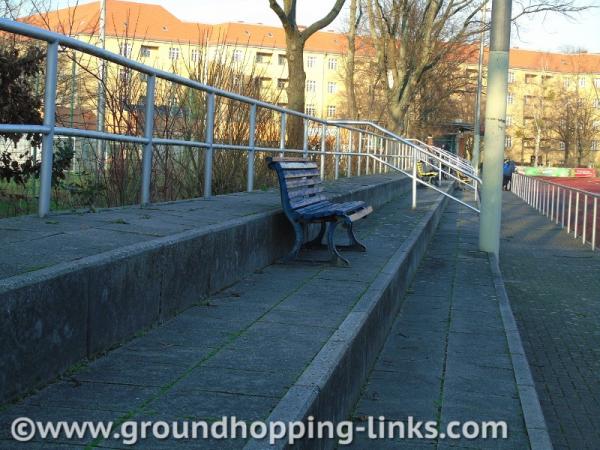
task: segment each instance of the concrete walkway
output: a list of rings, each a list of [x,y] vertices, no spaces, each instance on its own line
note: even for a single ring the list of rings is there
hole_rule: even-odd
[[[438,197],[436,192],[419,190],[419,208],[411,211],[408,196],[385,205],[355,228],[368,247],[367,253],[348,253],[352,268],[336,268],[326,265],[273,265],[257,272],[169,321],[91,363],[75,368],[60,381],[4,411],[0,416],[0,448],[78,448],[91,444],[103,448],[130,448],[118,439],[76,442],[63,439],[43,443],[39,440],[20,446],[9,438],[9,425],[14,417],[25,416],[40,420],[111,420],[118,423],[128,420],[214,420],[225,415],[233,415],[242,420],[264,420],[329,338]],[[238,440],[218,443],[207,441],[177,441],[176,448],[240,448],[245,442]],[[172,441],[146,440],[138,448],[175,448]],[[264,194],[257,207],[270,208],[276,200],[273,194]],[[162,216],[173,215],[168,211],[159,211]]]
[[[509,439],[395,439],[372,442],[363,433],[351,448],[370,448],[437,449],[455,448],[508,449],[545,448],[543,432],[534,426],[543,427],[543,418],[531,403],[531,390],[517,382],[527,377],[528,370],[518,349],[518,338],[510,330],[510,311],[487,254],[478,251],[478,220],[477,215],[451,202],[443,215],[437,232],[405,298],[404,303],[355,409],[353,419],[358,426],[369,416],[384,416],[389,421],[407,421],[410,415],[417,421],[437,421],[443,434],[449,421],[507,421]]]
[[[501,266],[509,296],[522,337],[553,444],[556,449],[600,449],[600,253],[582,245],[580,240],[575,240],[558,226],[510,193],[504,193],[501,253]]]

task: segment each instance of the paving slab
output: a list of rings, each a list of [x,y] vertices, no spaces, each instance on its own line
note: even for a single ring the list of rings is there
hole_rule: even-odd
[[[506,421],[508,428],[508,439],[450,439],[446,436],[433,439],[390,439],[371,441],[362,436],[349,448],[373,448],[490,449],[494,448],[525,449],[532,445],[524,415],[520,387],[518,383],[502,314],[503,305],[497,294],[491,260],[477,249],[478,220],[475,214],[455,203],[450,203],[443,214],[437,231],[407,293],[389,336],[365,385],[352,417],[356,426],[368,416],[384,416],[386,421],[397,420],[407,423],[410,417],[424,421],[437,421],[440,433],[444,433],[449,421]]]
[[[366,253],[347,252],[352,268],[306,263],[276,264],[260,270],[183,312],[163,325],[154,328],[98,359],[75,369],[60,381],[9,407],[0,414],[0,448],[39,448],[43,444],[37,437],[32,443],[20,445],[10,440],[5,431],[14,417],[90,420],[101,418],[119,423],[125,420],[216,420],[225,415],[234,415],[240,420],[265,419],[318,353],[423,217],[437,204],[438,194],[430,191],[420,191],[418,209],[411,209],[409,196],[390,202],[356,225],[357,234],[369,249]],[[224,442],[202,441],[177,441],[177,448],[241,448],[245,442],[238,440]],[[115,438],[84,443],[102,448],[132,448]],[[173,441],[146,440],[135,448],[173,448]],[[55,446],[73,444],[62,438],[49,442]],[[270,207],[266,200],[260,207]]]
[[[600,253],[572,238],[564,230],[511,193],[505,192],[503,198],[503,218],[500,261],[506,287],[526,354],[530,364],[535,385],[548,426],[551,439],[555,449],[600,449]]]

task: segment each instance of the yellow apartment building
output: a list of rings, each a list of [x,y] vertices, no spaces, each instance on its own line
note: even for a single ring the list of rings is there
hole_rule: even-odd
[[[539,165],[573,165],[573,156],[565,162],[564,151],[567,145],[574,156],[576,149],[581,154],[580,165],[600,164],[600,54],[571,54],[539,52],[513,48],[510,54],[509,88],[507,122],[506,154],[519,163],[531,164],[537,151]],[[220,59],[226,66],[236,66],[243,72],[251,75],[259,87],[262,98],[283,106],[287,104],[285,90],[288,77],[283,28],[239,22],[212,25],[187,22],[176,17],[161,6],[117,0],[107,0],[106,27],[106,49],[150,65],[189,76],[197,70],[201,59]],[[307,40],[305,55],[306,83],[306,113],[326,118],[339,118],[344,104],[344,69],[347,41],[345,35],[331,31],[320,31]],[[52,12],[42,17],[28,18],[30,22],[96,44],[98,40],[100,3],[94,2]],[[586,110],[586,129],[576,129],[568,143],[556,130],[573,117],[576,106]],[[476,60],[467,60],[464,67],[469,78],[477,75]],[[457,121],[470,122],[470,117],[458,117]],[[206,76],[199,76],[201,80],[211,80]],[[484,72],[484,102],[485,98],[485,76]],[[563,127],[569,132],[568,123]]]

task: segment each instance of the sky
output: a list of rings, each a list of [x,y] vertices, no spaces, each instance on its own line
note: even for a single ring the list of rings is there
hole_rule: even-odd
[[[511,47],[549,51],[563,51],[569,48],[583,48],[590,52],[600,53],[600,0],[576,0],[597,7],[574,15],[570,18],[563,17],[556,14],[538,15],[520,20],[511,38]],[[145,3],[160,4],[182,20],[193,22],[213,23],[243,21],[253,23],[261,23],[276,26],[280,25],[279,19],[269,7],[268,0],[144,0]],[[298,23],[309,24],[320,18],[333,6],[334,0],[299,0],[298,5]],[[340,16],[328,29],[344,31],[345,15],[344,11]],[[74,0],[56,0],[58,6],[74,4]],[[80,4],[88,1],[82,0]]]

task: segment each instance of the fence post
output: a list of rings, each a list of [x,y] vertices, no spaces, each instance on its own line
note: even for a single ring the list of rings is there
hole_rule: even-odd
[[[207,145],[205,156],[205,162],[204,173],[205,177],[204,182],[204,197],[207,198],[211,197],[212,193],[212,180],[213,158],[214,127],[215,93],[207,93],[207,100],[206,132],[205,141]]]
[[[577,238],[578,236],[578,226],[579,206],[579,193],[577,190],[576,194],[575,209],[575,213],[574,232],[574,237]]]
[[[144,135],[147,140],[144,146],[142,164],[142,183],[141,202],[142,206],[148,205],[151,200],[150,196],[153,150],[153,145],[152,141],[153,137],[154,115],[154,101],[156,76],[153,74],[147,77],[146,101],[145,106],[145,116]]]
[[[587,194],[584,194],[584,213],[583,217],[582,238],[582,242],[585,246],[586,241],[587,225],[587,215],[588,207],[587,202],[588,204],[588,198]]]
[[[42,151],[40,181],[40,188],[38,208],[38,213],[40,217],[45,217],[50,210],[52,179],[53,151],[53,145],[55,124],[56,102],[57,73],[58,55],[58,42],[49,42],[47,46],[46,67],[46,81],[44,97],[44,126],[49,127],[49,131],[42,137]]]
[[[284,157],[285,155],[285,149],[286,129],[287,115],[285,112],[281,113],[281,120],[280,141],[280,157]]]
[[[256,116],[257,108],[256,104],[252,104],[250,109],[249,140],[248,160],[247,169],[247,191],[251,193],[254,189],[254,169],[255,151],[256,129]]]
[[[321,179],[325,179],[325,163],[326,141],[326,136],[327,128],[325,124],[322,124],[321,148],[320,163],[320,175]]]
[[[592,228],[592,250],[595,250],[596,246],[596,231],[598,226],[597,219],[597,209],[598,197],[594,197],[593,215]]]

